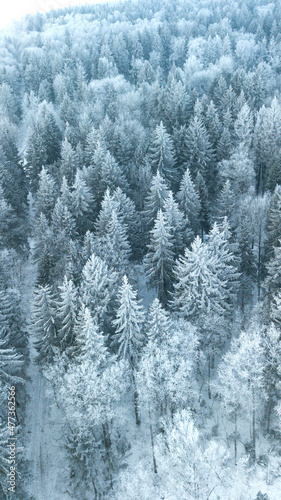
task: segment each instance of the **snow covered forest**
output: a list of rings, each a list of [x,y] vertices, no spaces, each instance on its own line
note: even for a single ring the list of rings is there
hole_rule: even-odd
[[[0,37],[0,498],[22,500],[280,500],[281,473],[281,6],[277,0],[141,0],[72,8],[25,17]],[[8,387],[16,387],[16,490],[9,492]]]

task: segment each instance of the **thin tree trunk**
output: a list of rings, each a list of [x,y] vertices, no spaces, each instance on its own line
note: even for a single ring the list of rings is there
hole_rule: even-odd
[[[257,278],[258,294],[258,301],[260,301],[261,283],[261,229],[260,227],[259,234],[258,251],[258,274]]]
[[[211,388],[210,384],[211,374],[211,357],[209,352],[208,359],[208,396],[210,400],[211,398]]]
[[[267,432],[269,432],[270,428],[271,415],[272,407],[271,401],[269,401],[267,416]]]
[[[256,417],[255,398],[255,392],[253,388],[253,408],[252,423],[253,429],[252,427],[253,445],[253,459],[255,463],[256,461]]]
[[[235,409],[234,419],[235,421],[235,428],[234,445],[235,462],[235,467],[237,464],[237,413]]]
[[[140,419],[138,407],[138,393],[137,391],[135,377],[134,372],[134,368],[132,368],[132,377],[133,383],[134,401],[134,405],[136,424],[139,427],[141,422]]]
[[[155,454],[154,441],[153,430],[152,425],[151,414],[150,407],[148,412],[149,414],[149,425],[150,429],[151,445],[152,449],[153,465],[154,473],[157,474],[157,467]]]

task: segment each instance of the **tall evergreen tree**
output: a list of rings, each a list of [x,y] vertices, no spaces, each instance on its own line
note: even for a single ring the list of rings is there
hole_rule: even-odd
[[[49,285],[45,286],[39,286],[35,289],[34,298],[31,321],[32,329],[36,337],[35,346],[38,352],[37,360],[41,363],[51,362],[53,360],[55,349],[58,345],[57,327],[55,317],[56,304],[54,295]]]
[[[171,182],[175,180],[176,172],[174,172],[174,165],[175,161],[174,156],[174,151],[172,141],[164,126],[161,120],[160,125],[156,126],[153,136],[150,150],[151,164],[154,170],[159,172],[166,179]]]
[[[71,279],[69,281],[65,275],[63,283],[59,288],[60,290],[56,313],[58,320],[59,325],[58,332],[58,336],[60,345],[62,350],[64,350],[73,345],[74,339],[74,329],[76,321],[77,313],[77,291]]]
[[[171,227],[167,221],[161,209],[159,211],[153,228],[151,231],[150,243],[148,246],[148,252],[145,257],[144,262],[149,283],[157,289],[159,299],[163,304],[167,303],[169,291],[171,291],[174,256],[173,250],[174,244],[174,240]]]
[[[186,216],[190,223],[192,230],[197,234],[199,227],[200,199],[190,175],[189,169],[187,168],[184,174],[180,184],[180,188],[177,194],[177,198],[179,202],[179,206]]]
[[[119,291],[118,295],[119,305],[116,315],[116,318],[113,322],[116,332],[113,344],[118,347],[118,355],[122,358],[128,359],[130,365],[133,385],[134,397],[134,406],[135,410],[136,424],[140,426],[140,421],[138,405],[138,396],[135,377],[135,367],[145,340],[143,329],[144,321],[145,319],[143,307],[137,299],[137,295],[128,281],[127,277],[124,276],[122,286]]]

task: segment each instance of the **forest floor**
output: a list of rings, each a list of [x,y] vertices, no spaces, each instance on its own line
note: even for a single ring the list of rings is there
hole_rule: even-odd
[[[36,350],[34,344],[35,339],[29,330],[29,347],[30,363],[27,372],[28,379],[26,388],[27,392],[26,429],[26,457],[30,463],[31,478],[28,490],[28,492],[33,500],[69,500],[71,497],[67,490],[67,472],[66,467],[67,462],[64,455],[64,449],[62,441],[62,431],[60,423],[62,421],[60,409],[56,408],[53,403],[54,397],[48,382],[36,362]],[[22,287],[23,309],[27,319],[30,313],[30,307],[36,274],[36,269],[33,262],[32,249],[32,240],[31,243],[31,253],[23,271],[22,280]]]

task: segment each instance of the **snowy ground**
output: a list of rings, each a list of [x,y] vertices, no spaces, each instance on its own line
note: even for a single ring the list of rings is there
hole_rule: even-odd
[[[72,497],[67,492],[68,487],[66,477],[67,477],[66,462],[64,455],[64,450],[62,441],[61,416],[61,411],[53,405],[49,383],[44,377],[35,361],[36,353],[34,346],[34,339],[31,334],[29,339],[30,353],[30,364],[28,368],[27,397],[28,397],[27,410],[27,421],[26,458],[30,461],[32,478],[28,488],[28,492],[33,500],[68,500]],[[36,273],[32,260],[32,255],[24,269],[23,278],[22,294],[23,300],[23,308],[26,314],[29,314],[30,306]]]

